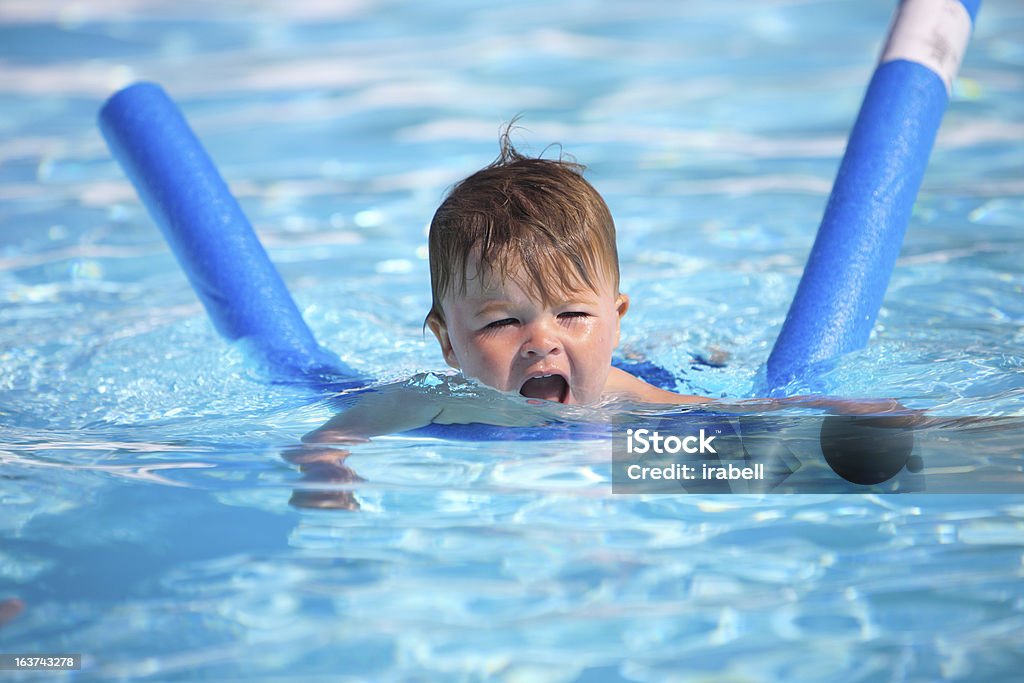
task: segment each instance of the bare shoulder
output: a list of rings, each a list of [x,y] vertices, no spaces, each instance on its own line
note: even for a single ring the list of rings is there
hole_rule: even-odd
[[[679,394],[658,388],[618,368],[613,367],[610,372],[604,388],[604,394],[621,397],[640,402],[664,404],[693,404],[710,402],[712,400],[705,397]]]

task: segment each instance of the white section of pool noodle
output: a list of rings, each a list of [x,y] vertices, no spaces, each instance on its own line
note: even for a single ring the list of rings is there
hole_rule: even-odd
[[[897,11],[879,64],[901,59],[921,64],[935,72],[945,83],[947,94],[951,93],[952,81],[958,70],[966,50],[971,35],[972,23],[969,13],[960,0],[904,0]]]

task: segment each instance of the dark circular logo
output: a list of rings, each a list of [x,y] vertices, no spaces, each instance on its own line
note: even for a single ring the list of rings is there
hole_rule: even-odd
[[[886,417],[865,416],[829,416],[823,421],[820,439],[822,452],[827,462],[838,475],[850,482],[863,485],[879,484],[896,476],[910,461],[914,443],[913,431],[905,427],[894,426]],[[913,463],[915,470],[920,471],[919,456]]]

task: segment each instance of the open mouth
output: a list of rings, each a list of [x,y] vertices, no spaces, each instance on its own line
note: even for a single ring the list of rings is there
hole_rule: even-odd
[[[552,374],[528,379],[520,389],[520,394],[529,398],[534,398],[565,403],[568,397],[569,387],[565,378],[556,374]]]

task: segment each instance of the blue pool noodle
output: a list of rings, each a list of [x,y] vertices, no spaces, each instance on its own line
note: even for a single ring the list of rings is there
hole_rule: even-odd
[[[917,62],[898,59],[880,64],[873,75],[854,126],[803,275],[781,331],[766,365],[766,394],[783,395],[793,380],[814,385],[814,373],[832,358],[866,346],[888,284],[948,99],[945,82],[935,71]],[[961,0],[973,24],[981,0]]]
[[[241,341],[246,351],[277,379],[328,379],[335,381],[358,380],[357,375],[316,341],[240,207],[175,104],[158,84],[139,82],[112,95],[99,112],[99,125],[112,153],[123,168],[174,253],[219,333],[230,341]]]

